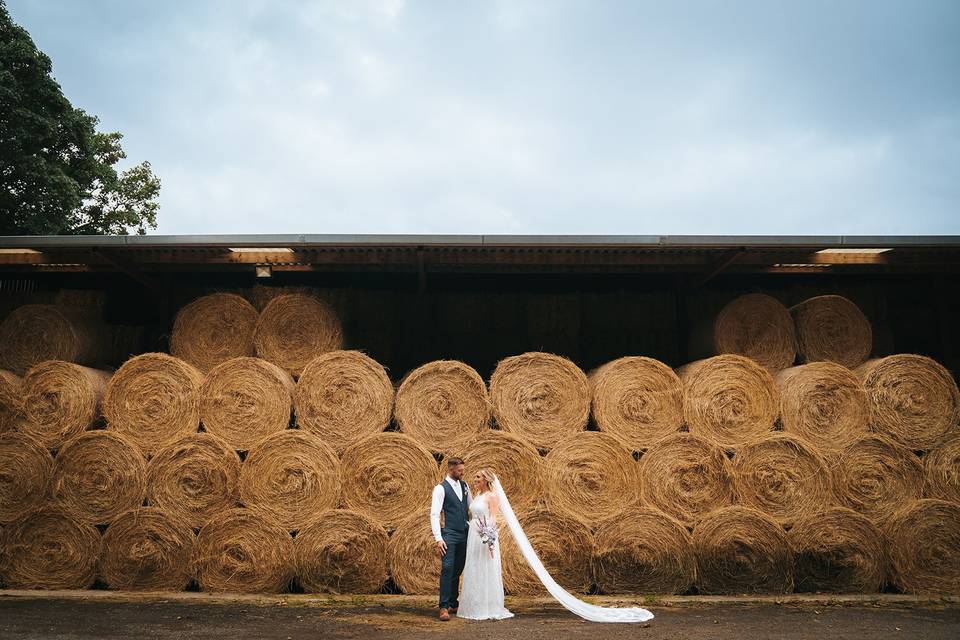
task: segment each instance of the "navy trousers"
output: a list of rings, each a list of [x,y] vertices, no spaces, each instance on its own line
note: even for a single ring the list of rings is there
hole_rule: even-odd
[[[467,537],[467,531],[460,532],[442,529],[441,536],[447,546],[447,550],[441,561],[440,586],[440,595],[439,608],[458,608],[459,584],[465,562]]]

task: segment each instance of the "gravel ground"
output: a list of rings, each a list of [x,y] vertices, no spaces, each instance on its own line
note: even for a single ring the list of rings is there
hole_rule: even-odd
[[[477,637],[486,639],[535,640],[647,638],[676,640],[698,638],[746,640],[755,638],[820,639],[824,637],[954,639],[960,637],[960,605],[955,598],[951,601],[791,599],[762,601],[755,599],[672,599],[648,604],[657,617],[644,625],[602,625],[583,622],[545,599],[508,599],[507,604],[518,616],[502,622],[474,622],[455,619],[447,623],[438,622],[431,599],[391,597],[286,598],[177,597],[112,594],[108,597],[91,597],[82,593],[68,596],[0,593],[0,638],[36,639],[127,638],[202,638],[219,639],[256,638],[301,639],[388,638],[402,640]]]

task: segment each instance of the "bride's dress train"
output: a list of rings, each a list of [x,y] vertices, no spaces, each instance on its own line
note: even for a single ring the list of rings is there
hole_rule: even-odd
[[[621,608],[603,607],[587,603],[570,594],[551,577],[529,542],[498,480],[494,479],[491,488],[499,500],[499,508],[503,519],[509,528],[522,554],[538,578],[548,591],[560,604],[573,613],[589,621],[608,623],[644,622],[655,617],[650,611],[639,607]],[[503,597],[499,542],[496,544],[495,559],[491,559],[487,550],[480,541],[472,520],[468,536],[467,557],[463,575],[463,588],[458,616],[465,617],[465,603],[477,598],[477,612],[498,611],[497,607],[507,614],[499,617],[513,616],[510,612],[503,608]],[[485,502],[478,508],[487,508]],[[467,609],[466,613],[472,613],[474,609]],[[485,565],[491,569],[480,569]]]

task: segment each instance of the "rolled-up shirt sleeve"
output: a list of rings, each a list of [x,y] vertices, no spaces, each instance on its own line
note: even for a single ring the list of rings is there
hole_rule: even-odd
[[[433,490],[430,517],[430,521],[432,532],[436,541],[442,541],[440,522],[440,516],[442,509],[444,494],[444,488],[440,485],[436,485]]]

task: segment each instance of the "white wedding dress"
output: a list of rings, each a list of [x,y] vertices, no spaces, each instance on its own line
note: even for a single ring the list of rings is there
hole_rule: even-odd
[[[485,493],[471,503],[472,516],[469,529],[458,617],[477,619],[499,619],[513,616],[504,606],[499,539],[496,543],[494,557],[490,558],[487,548],[480,542],[476,527],[476,519],[480,514],[489,520],[490,516]],[[569,611],[589,621],[607,623],[645,622],[655,616],[649,611],[640,607],[617,608],[592,605],[577,598],[561,587],[548,573],[526,536],[498,480],[494,479],[491,488],[499,500],[500,515],[509,528],[523,556],[550,595]]]
[[[489,491],[474,498],[470,505],[470,518],[464,569],[462,575],[462,584],[459,601],[458,617],[477,620],[502,619],[513,617],[512,613],[504,607],[504,593],[502,579],[502,567],[499,540],[495,543],[492,558],[489,548],[481,542],[477,522],[481,518],[492,524],[492,515],[488,503]]]

